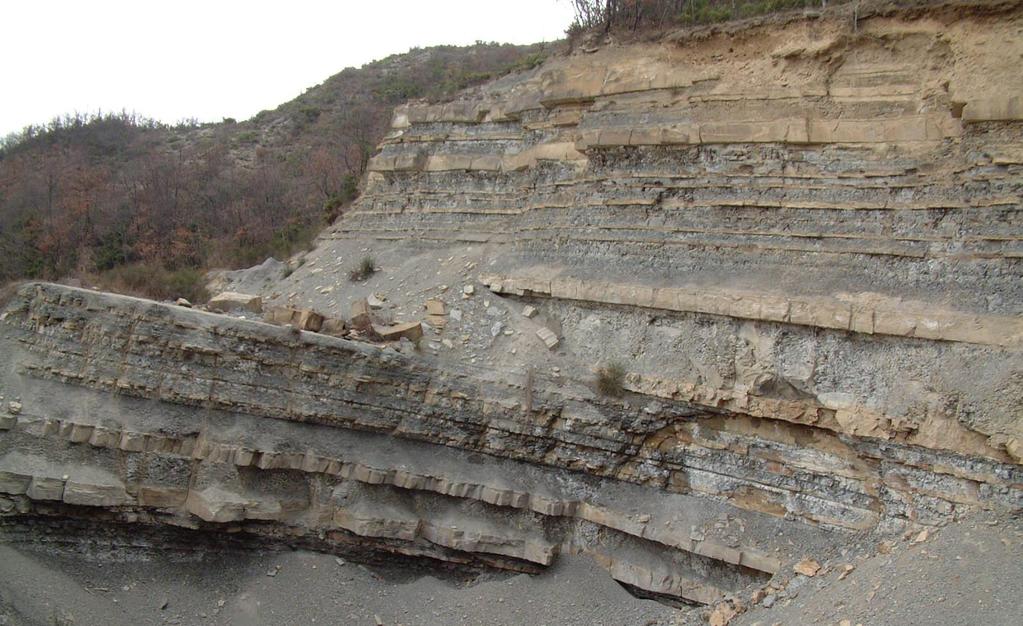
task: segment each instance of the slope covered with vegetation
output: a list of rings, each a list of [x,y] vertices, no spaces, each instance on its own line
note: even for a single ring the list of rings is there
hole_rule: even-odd
[[[227,118],[221,123],[166,125],[131,114],[75,115],[25,130],[2,141],[0,155],[0,283],[21,278],[80,278],[109,289],[162,297],[177,295],[201,297],[201,273],[211,267],[245,267],[272,255],[285,256],[306,245],[325,224],[340,214],[353,198],[371,153],[386,131],[393,106],[412,98],[439,100],[498,75],[540,64],[545,53],[543,46],[479,45],[420,49],[340,72],[292,101],[240,123]]]

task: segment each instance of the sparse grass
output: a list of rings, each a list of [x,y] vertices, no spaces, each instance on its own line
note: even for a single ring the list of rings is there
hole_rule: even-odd
[[[75,622],[73,615],[63,610],[55,610],[51,613],[50,622],[51,626],[72,626]]]
[[[696,25],[722,22],[734,19],[741,19],[801,8],[818,8],[821,2],[814,0],[750,0],[735,2],[724,2],[720,0],[693,0],[678,17],[680,23],[688,25]],[[840,4],[843,0],[832,0],[831,4]]]
[[[171,300],[182,297],[195,304],[208,300],[203,272],[197,269],[189,268],[170,270],[160,265],[147,263],[136,263],[120,266],[100,273],[92,279],[85,280],[94,282],[104,290],[160,300]]]
[[[612,362],[598,369],[596,381],[598,390],[602,395],[612,397],[621,397],[624,393],[624,383],[626,371],[623,365],[618,362]]]
[[[548,55],[543,51],[537,51],[523,56],[515,61],[502,71],[502,75],[522,71],[531,70],[543,64]]]
[[[364,281],[374,274],[377,270],[375,260],[370,256],[365,256],[360,262],[359,266],[352,269],[349,273],[349,280],[355,282]]]

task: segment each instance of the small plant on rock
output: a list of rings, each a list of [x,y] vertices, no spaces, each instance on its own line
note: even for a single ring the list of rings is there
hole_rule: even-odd
[[[624,393],[624,384],[626,372],[624,366],[618,362],[612,362],[597,370],[597,387],[599,392],[603,395],[613,397],[621,397]]]
[[[359,266],[351,270],[349,274],[349,279],[352,281],[363,281],[367,279],[377,271],[375,260],[370,256],[365,256],[360,262]]]

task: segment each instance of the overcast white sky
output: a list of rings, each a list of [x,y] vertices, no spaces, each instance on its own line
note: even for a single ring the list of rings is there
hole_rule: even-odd
[[[521,43],[560,39],[573,14],[568,0],[341,0],[334,1],[284,0],[278,2],[222,0],[0,0],[0,136],[65,113],[128,109],[169,123],[193,117],[210,122],[229,116],[241,120],[289,100],[338,71],[419,46],[442,44],[466,45],[478,40]]]

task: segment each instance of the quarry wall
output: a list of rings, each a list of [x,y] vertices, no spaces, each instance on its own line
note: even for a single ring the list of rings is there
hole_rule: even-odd
[[[453,310],[426,320],[426,336],[415,351],[87,290],[29,282],[6,296],[0,316],[0,517],[9,528],[29,528],[34,520],[67,518],[300,538],[337,552],[368,551],[471,567],[536,571],[566,552],[589,554],[618,580],[640,591],[707,605],[778,572],[808,553],[824,552],[862,535],[940,525],[973,508],[1023,508],[1023,63],[1023,11],[1010,3],[955,3],[925,13],[865,12],[852,22],[843,11],[638,43],[586,46],[442,104],[412,103],[398,108],[356,206],[331,227],[294,271],[252,286],[269,305],[306,305],[339,319],[371,291],[390,315],[412,316],[427,291]],[[611,361],[625,364],[622,394],[608,397],[593,388],[593,371]],[[378,277],[348,284],[340,267],[367,251],[382,261]]]

